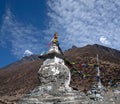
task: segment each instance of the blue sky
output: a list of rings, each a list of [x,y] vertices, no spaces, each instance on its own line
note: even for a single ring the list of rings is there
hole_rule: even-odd
[[[120,50],[120,11],[120,1],[118,0],[0,0],[0,68],[13,62],[21,58],[26,55],[35,54],[39,54],[43,52],[48,50],[48,43],[51,39],[54,33],[58,31],[59,37],[59,43],[63,50],[70,48],[74,45],[80,47],[84,46],[88,44],[99,44]]]

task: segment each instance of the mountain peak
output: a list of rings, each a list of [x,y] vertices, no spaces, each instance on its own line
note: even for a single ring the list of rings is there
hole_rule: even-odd
[[[78,47],[74,45],[73,44],[72,49],[76,48]]]
[[[73,57],[71,58],[75,58],[74,55],[84,57],[82,58],[87,57],[96,57],[97,53],[101,59],[112,62],[116,63],[120,63],[120,51],[118,50],[117,50],[107,47],[97,44],[93,44],[95,45],[87,45],[83,47],[78,48],[76,47],[77,48],[72,48],[64,53],[66,54],[64,55],[68,55]]]

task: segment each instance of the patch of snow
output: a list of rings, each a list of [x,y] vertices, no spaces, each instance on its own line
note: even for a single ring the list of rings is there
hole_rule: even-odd
[[[25,50],[24,55],[25,56],[29,56],[33,54],[30,50]]]

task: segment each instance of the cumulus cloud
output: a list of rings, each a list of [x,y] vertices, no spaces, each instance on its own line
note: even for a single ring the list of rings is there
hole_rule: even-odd
[[[107,39],[106,37],[102,36],[100,38],[100,42],[106,45],[110,45],[110,43]]]
[[[83,46],[87,44],[103,44],[107,46],[109,46],[113,48],[120,49],[120,40],[119,42],[120,37],[119,32],[120,34],[120,28],[119,30],[120,24],[120,1],[118,0],[117,1],[113,0],[48,0],[47,5],[48,3],[48,15],[50,18],[49,29],[46,31],[52,32],[57,31],[60,35],[60,39],[63,47],[66,49],[72,46],[73,44],[77,46]]]
[[[25,50],[23,57],[24,56],[29,56],[33,54],[30,50]]]
[[[49,41],[47,40],[49,39],[44,37],[44,33],[32,25],[30,24],[25,25],[24,23],[18,21],[17,19],[18,18],[14,16],[10,10],[11,9],[7,9],[6,12],[6,13],[3,17],[3,21],[0,31],[1,35],[0,36],[0,41],[2,45],[2,46],[6,46],[5,45],[11,49],[12,54],[19,58],[21,58],[22,57],[24,52],[26,49],[30,50],[36,54],[37,54],[44,50],[46,46],[45,47],[46,43],[44,42]]]

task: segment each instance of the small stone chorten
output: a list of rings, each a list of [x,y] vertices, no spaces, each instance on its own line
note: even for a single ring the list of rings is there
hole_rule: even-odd
[[[102,85],[101,80],[100,71],[99,67],[99,63],[98,54],[97,55],[97,68],[96,66],[97,73],[96,78],[97,76],[97,83],[94,85],[92,87],[88,92],[89,97],[93,100],[96,101],[103,101],[103,97],[104,98],[102,95],[106,92],[106,88]]]

